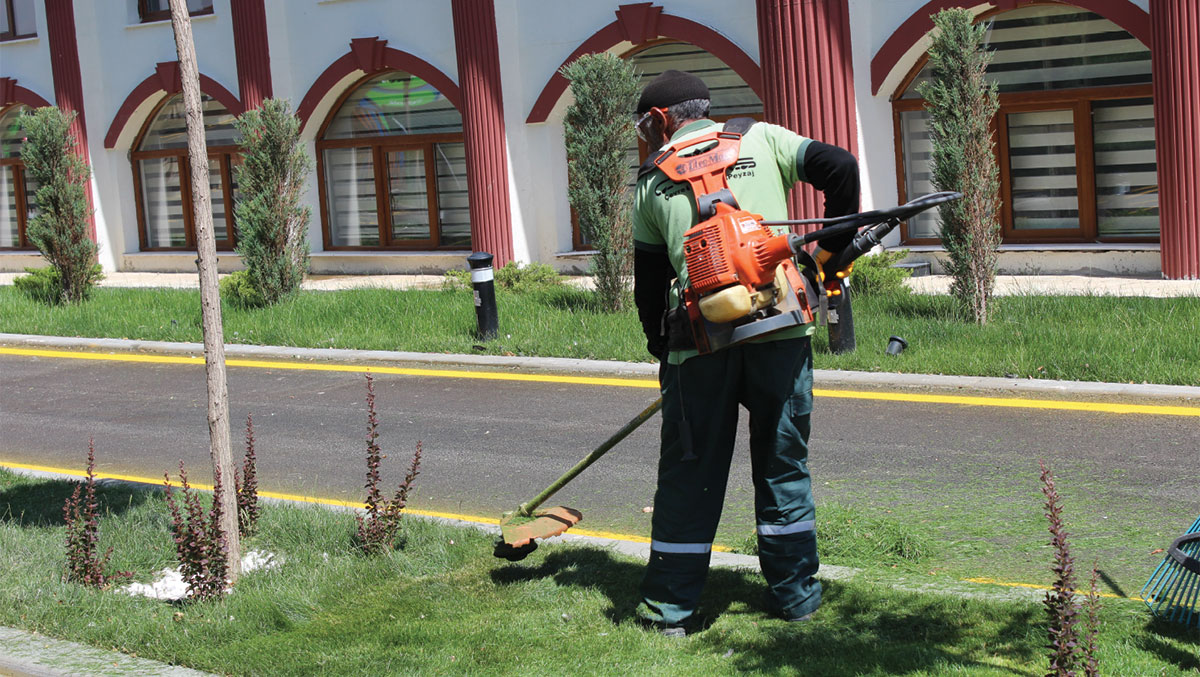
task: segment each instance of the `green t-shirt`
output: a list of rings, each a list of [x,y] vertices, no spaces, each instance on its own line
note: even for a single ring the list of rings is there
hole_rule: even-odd
[[[807,180],[803,173],[803,155],[811,140],[776,125],[758,122],[742,137],[738,162],[727,170],[727,182],[740,208],[762,215],[765,220],[787,220],[787,193],[796,182]],[[657,169],[640,178],[635,189],[633,213],[633,235],[635,247],[646,251],[667,253],[679,280],[671,289],[671,307],[677,306],[679,292],[688,282],[683,246],[684,233],[699,222],[696,199],[688,182],[674,182]],[[670,143],[688,140],[724,128],[721,124],[706,119],[687,124],[675,133]],[[810,324],[771,334],[761,340],[777,340],[812,334],[816,327]],[[678,364],[698,353],[694,350],[671,352],[668,362]],[[776,232],[787,232],[785,227],[775,227]]]

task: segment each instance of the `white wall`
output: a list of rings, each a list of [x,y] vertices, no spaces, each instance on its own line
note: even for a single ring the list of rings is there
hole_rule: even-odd
[[[17,85],[32,91],[53,104],[55,99],[49,48],[46,27],[46,17],[43,3],[34,3],[35,11],[36,35],[30,38],[0,42],[0,76],[17,79]]]
[[[516,259],[551,263],[563,271],[587,269],[587,257],[572,254],[562,119],[570,94],[559,99],[546,123],[525,124],[535,101],[560,65],[583,41],[613,21],[621,0],[495,0]],[[122,131],[116,149],[104,149],[104,139],[115,116],[131,91],[154,71],[155,63],[177,59],[170,22],[139,24],[135,0],[75,3],[77,30],[102,257],[105,268],[173,268],[191,272],[193,254],[146,255],[138,253],[138,233],[129,149],[158,99],[143,102]],[[376,37],[431,64],[453,81],[458,81],[451,0],[265,0],[274,94],[298,106],[323,71],[348,51],[351,39]],[[901,59],[877,95],[871,95],[871,59],[896,29],[925,4],[925,0],[849,0],[864,209],[896,204],[897,184],[890,94],[925,48],[920,43]],[[313,172],[306,199],[314,214],[310,234],[316,269],[331,272],[411,272],[463,265],[458,254],[323,252],[318,176]],[[705,25],[723,35],[758,62],[756,4],[751,0],[657,0],[664,12]],[[192,20],[201,71],[237,96],[238,86],[229,0],[214,0],[214,14]],[[37,3],[38,37],[0,44],[0,75],[17,78],[19,83],[53,102],[53,85],[42,3]],[[305,131],[310,153],[315,153],[315,134],[337,98],[363,74],[348,74],[323,100]],[[612,48],[618,54],[632,46],[627,43]],[[1133,0],[1145,10],[1149,0]]]

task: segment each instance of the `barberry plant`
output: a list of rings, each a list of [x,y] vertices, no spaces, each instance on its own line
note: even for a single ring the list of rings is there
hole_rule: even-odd
[[[260,514],[260,508],[258,502],[258,490],[256,466],[255,443],[252,415],[248,415],[246,427],[246,450],[242,468],[234,470],[235,491],[237,499],[239,533],[243,536],[250,536],[255,532]]]
[[[1085,629],[1088,635],[1081,641],[1079,624],[1080,606],[1075,598],[1075,571],[1074,558],[1070,551],[1069,537],[1062,514],[1061,502],[1053,474],[1044,461],[1040,461],[1042,492],[1045,497],[1045,514],[1049,522],[1050,544],[1054,550],[1054,582],[1044,601],[1048,619],[1049,677],[1077,676],[1081,670],[1088,676],[1099,675],[1095,653],[1098,628],[1098,596],[1096,592],[1097,570],[1093,566]]]
[[[175,501],[169,475],[164,473],[166,497],[172,520],[172,532],[183,579],[188,585],[188,598],[195,600],[215,599],[223,595],[228,587],[228,554],[225,537],[220,527],[222,513],[219,501],[214,500],[207,516],[200,502],[198,492],[192,489],[188,482],[185,464],[181,460],[179,470],[183,507]],[[220,495],[222,485],[219,471],[214,478],[214,495]]]
[[[422,449],[421,441],[417,442],[416,449],[408,471],[392,498],[384,499],[380,487],[380,465],[384,456],[378,443],[378,423],[372,377],[368,374],[366,378],[367,390],[368,430],[366,440],[367,479],[366,514],[356,515],[357,524],[356,543],[365,554],[377,554],[396,548],[400,534],[402,513],[406,506],[409,493],[419,472]]]
[[[64,519],[67,534],[66,543],[67,564],[65,579],[103,590],[116,580],[131,577],[131,572],[104,573],[112,553],[111,546],[103,555],[99,555],[99,504],[96,495],[95,476],[94,439],[89,439],[86,482],[76,485],[72,494],[64,504]]]

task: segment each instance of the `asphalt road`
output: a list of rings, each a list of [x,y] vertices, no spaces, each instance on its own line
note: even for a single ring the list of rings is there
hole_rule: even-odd
[[[811,463],[818,502],[835,499],[880,510],[903,506],[931,512],[1022,502],[1036,515],[1038,459],[1045,459],[1055,470],[1065,493],[1089,491],[1100,506],[1111,505],[1113,523],[1121,522],[1121,506],[1131,506],[1138,519],[1190,522],[1200,511],[1200,418],[819,397],[815,403]],[[422,471],[411,506],[421,509],[493,517],[529,498],[650,403],[657,391],[645,388],[379,375],[375,379],[386,484],[398,482],[418,441],[424,445]],[[98,470],[157,479],[185,460],[195,478],[209,478],[203,366],[114,362],[0,355],[0,461],[74,469],[83,467],[89,437],[95,437]],[[365,384],[360,374],[234,367],[228,372],[235,457],[247,414],[254,414],[261,490],[361,501],[364,478]],[[551,501],[582,509],[589,529],[648,535],[654,483],[658,417],[639,429]],[[735,459],[719,541],[735,542],[753,530],[752,493],[744,430]]]

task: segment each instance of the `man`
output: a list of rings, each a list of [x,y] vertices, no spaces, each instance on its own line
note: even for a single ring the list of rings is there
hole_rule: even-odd
[[[685,348],[688,329],[678,325],[664,336],[664,311],[677,305],[688,280],[681,238],[699,220],[696,199],[687,183],[674,183],[658,169],[641,172],[634,200],[635,298],[650,352],[661,359],[660,382],[664,402],[658,480],[653,513],[651,555],[642,585],[637,616],[671,636],[680,636],[697,626],[696,608],[707,572],[713,539],[721,513],[735,438],[739,403],[750,411],[750,441],[760,562],[768,585],[768,609],[789,621],[807,620],[820,604],[821,587],[814,577],[818,567],[812,499],[807,461],[812,389],[811,325],[789,329],[703,356]],[[771,124],[755,123],[742,136],[738,161],[726,171],[729,187],[739,206],[768,220],[787,219],[786,192],[798,181],[806,181],[824,192],[826,218],[859,211],[858,163],[850,153]],[[707,86],[696,76],[670,69],[645,86],[637,106],[638,132],[652,151],[723,128],[707,118],[710,104]],[[815,252],[819,264],[844,247],[853,236],[848,235]]]

